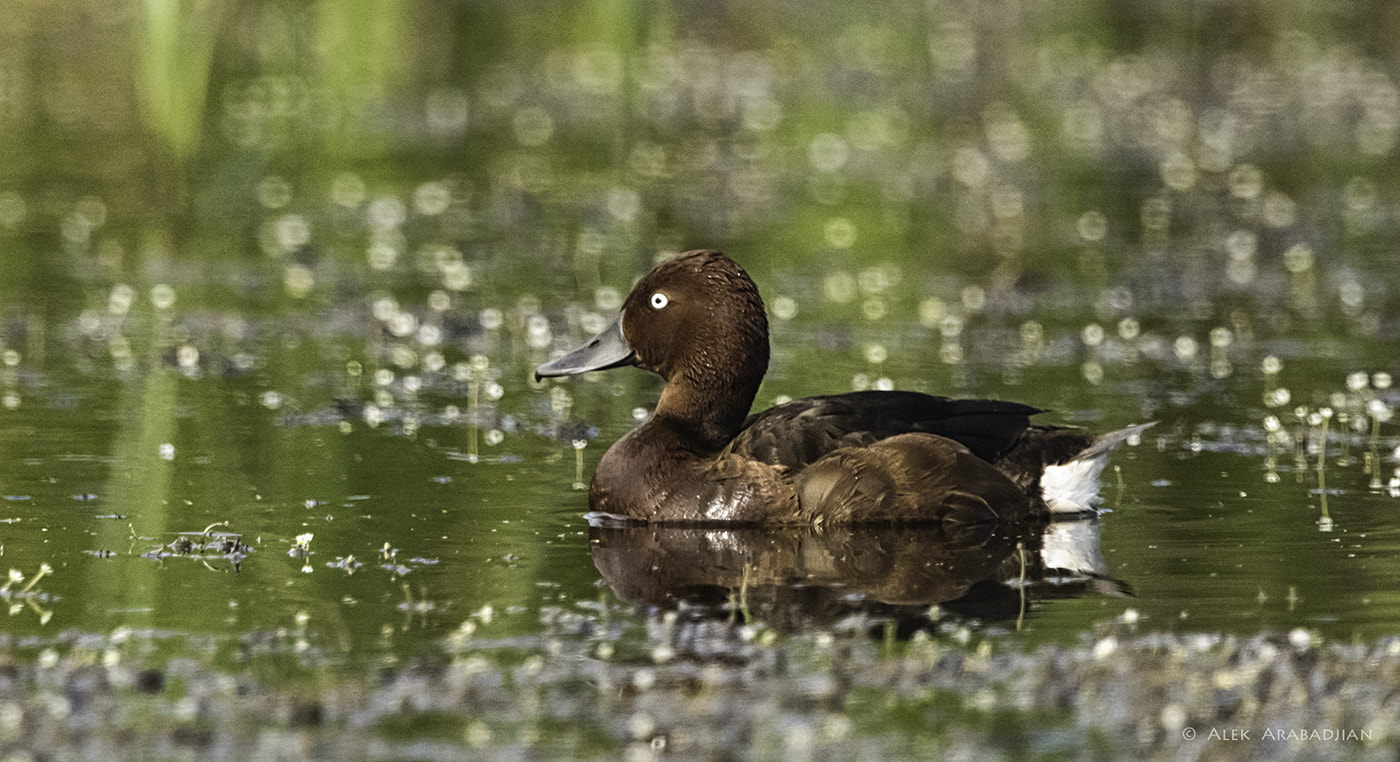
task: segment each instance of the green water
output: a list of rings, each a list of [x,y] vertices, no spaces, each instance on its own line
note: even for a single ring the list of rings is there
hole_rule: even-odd
[[[664,255],[695,247],[723,248],[752,273],[770,308],[774,360],[758,402],[878,386],[1022,401],[1050,410],[1043,419],[1102,429],[1160,421],[1104,474],[1103,586],[1031,586],[1008,612],[906,605],[938,639],[971,630],[1009,648],[1075,641],[1116,620],[1143,632],[1250,634],[1302,628],[1334,640],[1367,642],[1398,632],[1400,539],[1394,523],[1396,278],[1397,18],[1387,4],[1113,3],[1004,3],[983,12],[954,3],[705,6],[602,2],[529,4],[213,3],[199,11],[155,2],[75,5],[10,2],[0,13],[0,268],[0,568],[12,569],[0,653],[17,662],[137,637],[149,659],[195,656],[227,668],[262,653],[298,653],[320,665],[395,664],[446,648],[466,629],[502,653],[533,653],[561,616],[580,618],[582,641],[624,654],[669,605],[609,585],[587,523],[585,483],[600,455],[654,403],[660,381],[634,369],[538,384],[532,368],[608,324],[633,281]],[[747,582],[715,573],[718,610],[785,637],[830,625],[780,583],[750,607],[735,599]],[[687,543],[757,552],[740,540],[698,535]]]

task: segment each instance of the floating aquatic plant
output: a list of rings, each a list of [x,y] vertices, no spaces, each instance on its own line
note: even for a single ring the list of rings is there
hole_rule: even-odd
[[[47,624],[53,614],[52,610],[41,607],[38,603],[49,599],[48,595],[36,589],[38,582],[48,575],[53,573],[52,567],[46,563],[41,563],[38,572],[26,582],[26,577],[21,571],[11,568],[5,582],[0,585],[0,597],[10,602],[8,614],[13,617],[27,607],[39,615],[40,624]],[[13,587],[20,584],[25,585],[16,591]]]

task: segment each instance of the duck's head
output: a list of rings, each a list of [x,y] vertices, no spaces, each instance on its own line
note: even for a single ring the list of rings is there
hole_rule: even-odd
[[[617,321],[581,348],[537,368],[536,377],[560,376],[632,365],[655,372],[668,382],[656,412],[699,421],[708,429],[719,427],[731,438],[743,421],[766,369],[769,357],[768,328],[763,302],[754,283],[737,263],[717,251],[690,251],[657,266],[639,281],[627,298]],[[707,439],[722,432],[707,431]]]

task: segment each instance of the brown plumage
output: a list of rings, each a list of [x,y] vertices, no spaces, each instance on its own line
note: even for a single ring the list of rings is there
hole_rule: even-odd
[[[584,347],[538,368],[537,376],[560,376],[633,364],[657,373],[667,382],[651,419],[613,444],[600,462],[589,492],[593,510],[624,518],[655,522],[777,524],[821,524],[940,522],[965,524],[1046,513],[1039,484],[1046,468],[1093,454],[1097,458],[1142,427],[1120,431],[1096,441],[1082,430],[1030,424],[1036,408],[1010,402],[950,399],[910,392],[863,392],[808,398],[747,415],[769,363],[768,324],[759,292],[743,268],[718,251],[693,251],[661,264],[641,279],[626,299],[618,321]],[[1101,461],[1083,471],[1096,477]]]

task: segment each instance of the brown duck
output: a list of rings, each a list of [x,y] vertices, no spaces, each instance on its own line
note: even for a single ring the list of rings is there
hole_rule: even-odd
[[[931,522],[970,523],[1090,509],[1109,450],[1153,424],[1133,426],[1095,438],[1081,429],[1030,423],[1029,417],[1042,411],[1024,404],[985,400],[959,400],[904,391],[870,391],[806,398],[748,414],[769,361],[768,325],[763,302],[753,281],[737,263],[718,251],[691,251],[661,264],[641,279],[626,299],[619,319],[585,346],[538,367],[536,378],[568,375],[632,365],[656,372],[667,382],[652,416],[605,452],[590,486],[591,509],[617,518],[651,522],[777,524],[837,524]]]

